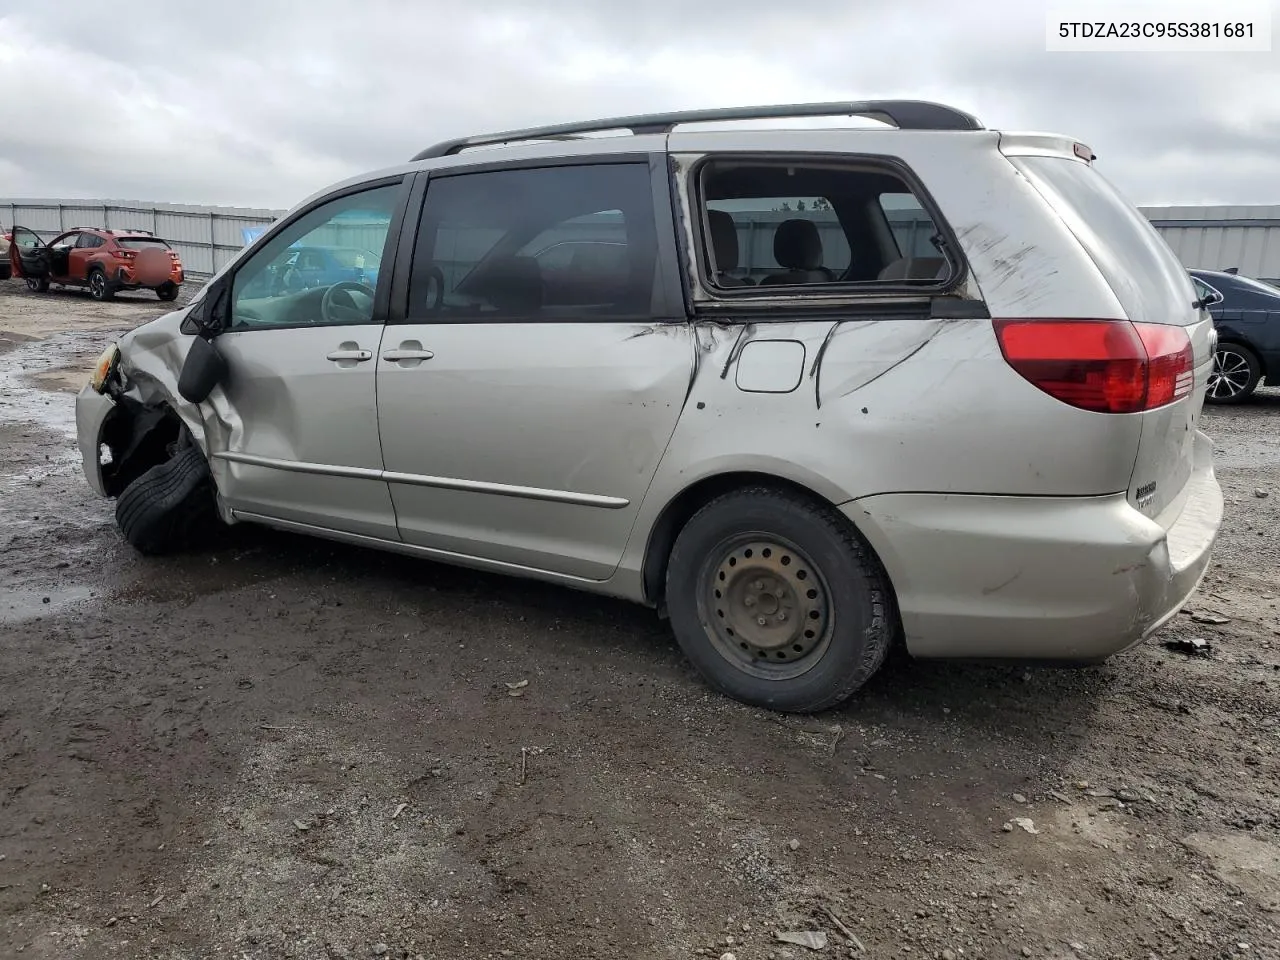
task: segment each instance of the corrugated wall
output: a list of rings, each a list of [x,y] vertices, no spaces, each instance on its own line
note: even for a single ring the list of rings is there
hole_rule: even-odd
[[[170,241],[178,250],[189,272],[205,276],[222,267],[245,243],[249,233],[270,224],[285,211],[276,210],[76,199],[0,199],[0,224],[6,228],[20,223],[48,239],[77,226],[145,229]],[[1221,269],[1236,267],[1241,274],[1268,279],[1280,279],[1280,205],[1272,206],[1172,206],[1140,208],[1188,268]],[[771,235],[778,214],[735,215],[739,220],[742,267],[764,269],[772,266]],[[889,211],[900,244],[918,256],[932,253],[927,229],[920,229],[907,212]]]
[[[1141,208],[1187,268],[1219,270],[1236,267],[1242,275],[1272,280],[1280,278],[1280,205],[1260,206],[1179,206],[1147,207]]]
[[[244,230],[271,224],[283,211],[271,210],[103,200],[0,199],[0,224],[7,229],[16,224],[31,228],[48,241],[74,227],[104,227],[110,229],[145,229],[169,241],[179,253],[187,270],[193,275],[210,275],[221,267],[245,245]]]

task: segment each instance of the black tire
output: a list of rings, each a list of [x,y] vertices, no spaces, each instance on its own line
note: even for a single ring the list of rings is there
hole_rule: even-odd
[[[739,701],[777,711],[805,713],[828,709],[848,699],[881,667],[898,631],[890,583],[879,561],[851,524],[832,508],[797,493],[756,486],[722,495],[701,508],[680,531],[671,553],[666,576],[666,600],[672,627],[683,651],[710,686]]]
[[[144,472],[121,492],[116,505],[116,521],[126,540],[141,553],[151,555],[170,553],[183,549],[200,533],[211,526],[215,518],[213,486],[207,463],[198,447],[192,444],[177,451],[171,459]]]
[[[48,292],[50,287],[50,281],[46,278],[26,278],[26,285],[29,291],[43,294]]]
[[[90,293],[93,299],[100,301],[106,301],[114,298],[116,290],[104,271],[98,267],[94,267],[89,271],[87,279]]]
[[[1211,374],[1205,396],[1205,403],[1222,405],[1240,403],[1252,395],[1261,381],[1262,373],[1261,364],[1256,354],[1249,348],[1241,344],[1232,342],[1220,342],[1214,354],[1214,368]]]
[[[160,300],[168,302],[176,300],[180,289],[176,283],[168,282],[157,288],[155,292]]]

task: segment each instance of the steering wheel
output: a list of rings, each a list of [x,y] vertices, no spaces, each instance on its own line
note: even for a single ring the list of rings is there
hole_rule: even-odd
[[[362,283],[348,280],[333,284],[324,292],[320,305],[320,311],[323,321],[330,324],[357,323],[367,323],[371,318],[372,302],[367,312],[360,308],[348,291],[355,290],[367,296],[372,301],[376,291]],[[345,303],[341,303],[335,295],[340,293]]]

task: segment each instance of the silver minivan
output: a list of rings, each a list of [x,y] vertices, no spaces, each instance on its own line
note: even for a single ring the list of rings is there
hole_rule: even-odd
[[[135,548],[158,554],[197,540],[210,522],[247,522],[624,597],[663,611],[687,656],[712,686],[743,701],[785,711],[815,711],[844,701],[876,671],[896,641],[917,657],[1095,662],[1145,639],[1193,594],[1209,562],[1224,507],[1200,415],[1214,350],[1214,327],[1185,270],[1146,220],[1095,170],[1092,150],[1067,137],[994,131],[952,107],[912,100],[684,112],[604,120],[453,140],[424,150],[409,163],[345,181],[302,202],[229,263],[187,307],[136,329],[108,348],[76,405],[85,473]],[[882,127],[750,129],[755,119],[818,115],[871,117]],[[734,129],[692,129],[705,121],[735,121]],[[299,251],[321,251],[303,271]]]

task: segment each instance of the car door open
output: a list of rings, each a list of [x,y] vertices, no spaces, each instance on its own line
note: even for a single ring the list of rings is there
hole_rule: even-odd
[[[680,299],[665,301],[660,252],[674,244],[669,212],[653,202],[664,167],[644,161],[504,169],[431,178],[426,194],[403,322],[386,327],[378,362],[379,430],[401,536],[406,543],[504,565],[594,580],[608,579],[619,562],[638,509],[676,424],[689,387],[695,351]],[[565,240],[585,244],[609,256],[538,258]]]
[[[14,226],[9,252],[12,273],[14,277],[27,280],[30,287],[43,280],[47,286],[50,265],[48,248],[35,231],[22,226]]]

